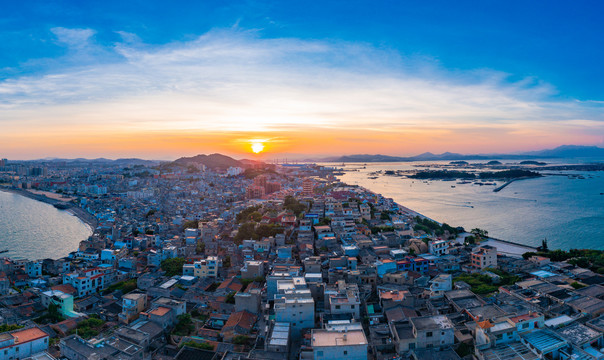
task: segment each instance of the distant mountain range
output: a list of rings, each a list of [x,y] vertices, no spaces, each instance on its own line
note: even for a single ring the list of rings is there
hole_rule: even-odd
[[[413,161],[478,160],[507,159],[566,158],[599,158],[604,160],[604,148],[592,146],[564,145],[553,149],[542,150],[516,154],[463,154],[447,152],[440,154],[435,154],[428,152],[414,156],[406,157],[391,156],[378,154],[374,155],[366,154],[349,155],[319,159],[320,161],[329,162],[398,162]]]
[[[125,158],[115,159],[98,158],[94,159],[78,158],[73,159],[55,158],[44,158],[46,159],[35,160],[35,162],[46,162],[50,163],[63,162],[73,164],[101,164],[116,165],[131,166],[138,165],[151,166],[158,165],[161,161],[151,160],[147,160],[135,158]]]

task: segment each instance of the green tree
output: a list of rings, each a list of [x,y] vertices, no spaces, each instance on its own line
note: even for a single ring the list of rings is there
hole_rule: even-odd
[[[186,262],[184,258],[176,257],[178,258],[173,258],[167,259],[161,262],[161,269],[165,271],[166,275],[167,276],[171,277],[172,276],[178,275],[182,275],[183,267],[184,263]]]
[[[195,327],[189,314],[183,314],[178,316],[178,321],[174,328],[173,332],[171,332],[175,335],[182,336],[186,336],[192,334],[195,329]]]
[[[189,341],[184,343],[183,342],[182,346],[186,346],[188,347],[206,350],[210,350],[210,351],[214,350],[214,346],[206,342],[199,342],[193,341]]]
[[[488,237],[488,231],[482,229],[476,228],[475,228],[471,230],[471,232],[476,238],[480,238],[480,239]]]
[[[238,345],[247,345],[249,342],[249,337],[244,335],[238,335],[233,338],[232,343]]]

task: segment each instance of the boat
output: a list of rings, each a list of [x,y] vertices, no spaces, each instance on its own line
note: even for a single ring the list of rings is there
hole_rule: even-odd
[[[451,188],[455,188],[456,186],[455,185],[451,185]]]

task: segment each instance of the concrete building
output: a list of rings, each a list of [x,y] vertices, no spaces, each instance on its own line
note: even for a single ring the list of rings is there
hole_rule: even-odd
[[[194,262],[194,269],[193,276],[202,278],[211,277],[215,278],[218,277],[219,270],[222,265],[222,261],[216,256],[208,256],[206,259]]]
[[[244,265],[241,269],[241,277],[244,279],[254,279],[258,277],[264,277],[265,273],[265,267],[263,261],[249,260],[245,261]]]
[[[483,245],[485,246],[480,246],[472,251],[471,258],[471,262],[472,266],[478,269],[493,268],[497,268],[497,250],[495,247],[488,245]]]
[[[74,299],[72,295],[63,292],[59,290],[50,290],[41,293],[40,296],[41,303],[44,307],[48,308],[52,304],[56,305],[58,309],[61,314],[67,317],[76,317],[82,315],[75,312],[74,309]]]
[[[48,350],[49,342],[49,336],[47,333],[36,327],[30,327],[0,334],[0,360],[6,360],[23,359]]]
[[[443,315],[438,315],[436,316],[428,316],[412,318],[410,320],[413,326],[413,334],[415,338],[415,349],[436,348],[443,348],[454,344],[454,326],[447,316]]]
[[[429,242],[429,252],[435,256],[439,256],[448,254],[449,250],[449,244],[447,241],[443,240],[433,240]]]
[[[120,322],[127,324],[138,318],[140,313],[146,309],[147,305],[147,295],[142,293],[130,293],[122,296],[122,312],[118,316]]]
[[[332,359],[360,360],[364,360],[368,359],[368,342],[363,330],[352,330],[343,332],[317,329],[313,329],[311,335],[311,346],[313,350],[313,359],[317,360]]]
[[[343,280],[339,280],[335,287],[327,287],[324,292],[325,296],[325,304],[331,315],[341,315],[343,314],[348,315],[352,318],[356,319],[360,319],[360,301],[358,285],[356,284],[348,284]]]
[[[63,284],[70,284],[76,289],[78,297],[93,294],[106,287],[105,280],[105,275],[100,268],[93,268],[63,275]]]
[[[315,327],[315,303],[310,291],[311,290],[305,289],[303,290],[287,290],[283,293],[275,295],[275,300],[274,308],[275,316],[275,320],[279,322],[285,322],[291,324],[292,336],[299,336],[302,329],[309,329]]]
[[[452,284],[453,286],[452,278],[452,274],[440,274],[430,281],[430,298],[438,298],[443,297],[445,292],[452,290]]]

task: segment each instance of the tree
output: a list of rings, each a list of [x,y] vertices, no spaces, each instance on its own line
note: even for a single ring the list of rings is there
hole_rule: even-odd
[[[183,267],[185,263],[185,259],[177,257],[178,258],[175,258],[167,259],[161,262],[161,269],[165,271],[167,276],[171,277],[172,276],[178,275],[182,275]]]
[[[548,245],[546,237],[543,241],[542,239],[542,244],[540,248],[537,249],[544,252],[549,252]]]
[[[475,236],[466,236],[465,239],[465,244],[470,245],[472,245],[476,243],[476,239]]]
[[[185,343],[184,342],[183,346],[200,349],[206,350],[210,350],[210,351],[214,350],[214,346],[206,342],[201,342],[189,341]]]
[[[178,316],[178,321],[174,328],[173,333],[175,335],[182,336],[186,336],[191,334],[195,329],[195,327],[189,314],[183,314]]]
[[[475,228],[471,230],[471,232],[476,238],[480,239],[488,237],[488,231],[482,229],[476,228]]]
[[[238,335],[233,338],[232,343],[238,345],[247,345],[249,342],[249,337],[244,335]]]

